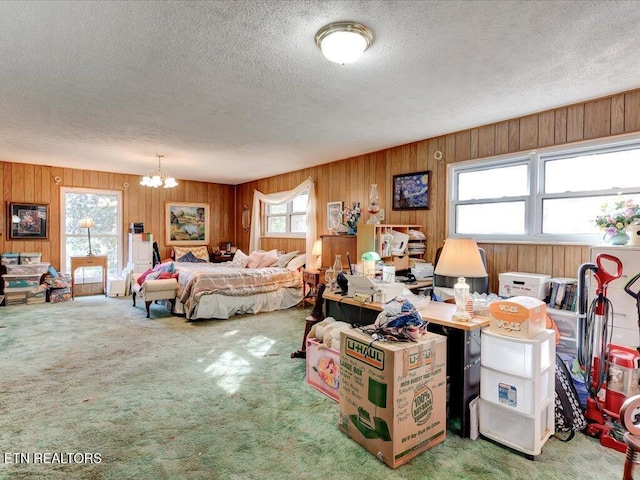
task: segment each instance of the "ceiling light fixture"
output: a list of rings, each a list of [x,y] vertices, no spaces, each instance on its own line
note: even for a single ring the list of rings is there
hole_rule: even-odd
[[[165,188],[172,188],[178,185],[177,181],[166,172],[163,171],[161,167],[161,159],[165,156],[162,154],[155,154],[158,158],[158,168],[156,172],[151,171],[145,176],[142,179],[139,183],[143,186],[157,188],[161,186]]]
[[[342,64],[351,63],[357,60],[373,42],[373,33],[369,28],[362,24],[349,21],[333,22],[325,26],[318,31],[315,37],[316,43],[326,58],[333,62]]]

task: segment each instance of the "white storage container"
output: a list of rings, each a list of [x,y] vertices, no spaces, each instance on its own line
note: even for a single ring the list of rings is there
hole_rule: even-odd
[[[577,358],[577,342],[578,336],[577,317],[577,313],[565,310],[561,310],[552,308],[547,308],[547,312],[556,325],[560,334],[560,340],[558,344],[556,344],[556,352],[570,355]]]
[[[11,265],[6,265],[7,270],[7,274],[14,275],[41,275],[47,273],[50,263],[44,263],[40,263]]]
[[[481,398],[492,403],[503,406],[510,410],[529,415],[533,415],[541,410],[543,404],[555,395],[555,367],[549,367],[540,373],[535,373],[533,380],[508,374],[484,366],[481,370]]]
[[[19,263],[25,265],[36,263],[40,263],[41,261],[42,254],[40,253],[20,253],[19,262]]]
[[[17,253],[13,253],[7,252],[9,253],[4,253],[0,255],[0,260],[2,265],[15,265],[19,264],[19,254]]]
[[[125,279],[119,278],[110,277],[107,281],[107,296],[112,297],[124,296],[126,292],[126,286]]]
[[[514,449],[530,455],[539,455],[542,447],[548,438],[555,433],[555,421],[554,414],[555,404],[554,397],[551,398],[537,415],[531,416],[518,413],[480,398],[479,403],[479,430],[482,435]]]
[[[555,364],[555,330],[547,330],[532,339],[524,339],[508,337],[491,332],[488,328],[483,328],[481,336],[481,366],[486,367],[509,374],[531,379],[542,373],[546,369]]]
[[[499,273],[499,296],[503,297],[524,296],[531,296],[543,300],[549,295],[549,283],[551,279],[550,275],[519,272]]]
[[[31,275],[10,275],[6,274],[1,276],[4,282],[4,289],[5,293],[9,291],[17,292],[20,291],[25,291],[32,290],[40,285],[41,274]]]

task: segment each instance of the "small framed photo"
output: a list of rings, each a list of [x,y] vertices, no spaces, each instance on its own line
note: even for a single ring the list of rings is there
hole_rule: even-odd
[[[8,217],[9,225],[9,239],[23,239],[39,240],[48,239],[48,230],[49,226],[48,217],[49,204],[15,203],[9,203],[9,213]]]
[[[392,206],[393,210],[410,210],[429,209],[429,193],[430,177],[431,171],[423,171],[408,174],[394,175],[392,184],[393,198]]]
[[[330,232],[335,232],[339,231],[342,224],[342,219],[343,203],[341,200],[336,202],[331,202],[327,203],[327,226]]]

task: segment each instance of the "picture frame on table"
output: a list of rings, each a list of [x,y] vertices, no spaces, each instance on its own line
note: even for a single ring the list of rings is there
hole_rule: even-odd
[[[18,202],[9,202],[8,220],[9,226],[8,231],[10,240],[47,240],[49,237],[49,204]]]
[[[209,245],[210,241],[210,206],[205,203],[181,202],[175,202],[167,201],[165,204],[165,232],[166,236],[165,241],[165,245]]]
[[[431,171],[422,171],[418,172],[396,175],[393,176],[392,185],[392,195],[393,193],[392,206],[392,210],[427,210],[430,208],[429,201],[429,195]]]
[[[343,201],[336,201],[334,202],[327,202],[327,227],[329,231],[335,233],[341,230],[342,222]]]

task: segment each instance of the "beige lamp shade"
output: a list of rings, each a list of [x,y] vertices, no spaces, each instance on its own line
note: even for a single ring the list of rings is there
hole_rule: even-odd
[[[312,250],[312,255],[319,256],[317,255],[322,255],[322,241],[319,239],[318,239],[314,241],[314,242]]]
[[[83,218],[82,218],[80,222],[80,226],[83,228],[91,228],[95,227],[95,224],[91,217],[85,217]]]
[[[434,273],[441,276],[475,278],[488,276],[476,241],[472,238],[448,238],[445,243],[437,263]]]

